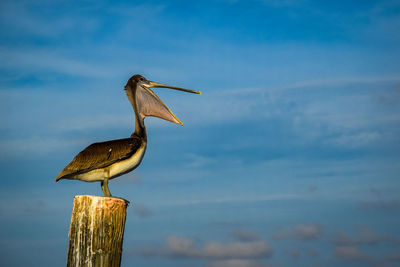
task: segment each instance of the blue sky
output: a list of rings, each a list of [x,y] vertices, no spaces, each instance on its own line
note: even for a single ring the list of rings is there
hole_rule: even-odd
[[[183,127],[155,118],[147,118],[148,148],[141,166],[133,172],[110,182],[110,189],[113,194],[130,200],[124,243],[123,266],[364,266],[400,266],[400,180],[400,66],[400,1],[321,1],[293,0],[137,1],[5,1],[0,2],[0,167],[2,171],[0,193],[0,259],[3,266],[65,266],[68,242],[67,237],[74,195],[102,194],[99,184],[74,181],[54,182],[55,176],[76,154],[90,143],[126,137],[133,131],[133,111],[122,89],[128,78],[137,73],[155,81],[202,91],[201,96],[160,89],[156,92],[184,124]]]

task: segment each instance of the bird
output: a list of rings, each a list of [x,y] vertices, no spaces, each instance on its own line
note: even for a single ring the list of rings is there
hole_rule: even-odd
[[[129,138],[118,139],[103,142],[93,143],[76,155],[73,159],[57,176],[55,180],[57,182],[62,179],[77,180],[88,182],[94,182],[99,181],[105,197],[112,197],[108,185],[109,180],[113,179],[132,171],[141,163],[147,147],[147,134],[144,119],[149,116],[154,116],[177,124],[184,125],[163,102],[150,88],[168,88],[195,94],[201,94],[201,91],[192,90],[151,81],[141,75],[137,74],[131,77],[127,82],[124,89],[134,111],[135,117],[135,126],[134,131]]]

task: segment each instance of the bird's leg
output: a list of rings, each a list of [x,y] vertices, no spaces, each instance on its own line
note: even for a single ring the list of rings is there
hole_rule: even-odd
[[[108,184],[108,179],[103,180],[105,181],[101,181],[101,187],[105,197],[110,197],[112,196],[109,189]]]

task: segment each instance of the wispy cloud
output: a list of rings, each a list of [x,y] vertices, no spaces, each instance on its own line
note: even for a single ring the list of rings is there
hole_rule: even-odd
[[[69,131],[86,131],[103,129],[118,128],[131,128],[133,132],[134,121],[133,114],[96,114],[96,117],[90,117],[83,115],[73,118],[67,118],[61,119],[54,125],[54,129],[62,132]]]
[[[134,204],[133,207],[134,213],[140,218],[147,218],[152,216],[153,214],[153,212],[147,207],[143,205],[139,204]]]
[[[387,261],[400,262],[400,252],[398,253],[393,253],[386,256],[385,258]]]
[[[35,214],[37,214],[41,215],[47,212],[48,212],[49,207],[47,206],[46,202],[40,199],[20,199],[22,200],[14,201],[11,206],[11,204],[10,203],[6,204],[1,204],[0,207],[0,219],[6,219],[6,216],[9,216],[11,218],[16,217],[31,216]]]
[[[240,122],[245,122],[253,124],[266,125],[278,120],[290,128],[285,131],[290,132],[296,136],[295,142],[299,144],[317,144],[345,149],[355,149],[368,147],[380,144],[397,138],[390,129],[396,131],[400,118],[397,114],[400,106],[396,105],[379,104],[376,100],[390,94],[390,99],[396,98],[400,100],[400,95],[394,84],[400,81],[397,75],[385,77],[362,77],[329,79],[318,81],[306,81],[275,88],[241,89],[220,92],[209,92],[194,103],[182,103],[179,107],[190,111],[197,116],[190,116],[192,123],[201,124],[208,124]],[[244,145],[243,140],[239,145]]]
[[[245,203],[260,202],[272,200],[283,200],[306,199],[310,199],[309,194],[270,194],[268,195],[249,195],[233,196],[235,197],[230,196],[210,199],[211,198],[197,199],[191,199],[193,200],[188,199],[184,201],[176,202],[164,202],[161,206],[182,206],[193,205],[217,203]]]
[[[237,230],[233,232],[233,236],[237,239],[242,242],[251,241],[256,241],[261,240],[261,237],[255,232],[244,229],[237,229]]]
[[[111,77],[117,73],[114,68],[109,68],[103,67],[95,62],[90,63],[86,60],[84,61],[65,56],[59,53],[50,51],[46,49],[28,48],[30,49],[18,49],[6,47],[0,47],[0,60],[6,63],[2,64],[2,68],[6,68],[10,70],[14,70],[25,73],[39,75],[43,75],[47,72],[54,73],[54,72],[66,75],[70,75],[88,77]]]
[[[359,232],[360,232],[359,236],[353,237],[351,237],[344,233],[340,233],[336,234],[335,240],[334,242],[339,246],[344,246],[349,247],[347,246],[369,245],[376,245],[382,243],[395,244],[399,244],[399,239],[398,241],[395,237],[388,235],[381,235],[377,234],[370,228],[366,226],[359,226]]]
[[[320,224],[300,224],[291,228],[282,230],[277,233],[274,235],[274,239],[279,240],[291,239],[295,239],[303,241],[315,240],[320,238],[323,234],[322,227]]]
[[[37,2],[17,1],[5,1],[2,3],[1,14],[1,22],[19,33],[35,35],[52,39],[58,38],[72,33],[85,32],[87,33],[96,30],[100,26],[98,21],[92,16],[77,16],[77,13],[72,17],[70,12],[61,12],[61,10],[53,6],[53,12],[58,13],[58,16],[53,16],[44,10],[37,7],[44,3]],[[55,3],[46,2],[46,4],[50,5]],[[17,16],[14,14],[20,14]]]
[[[371,264],[376,262],[375,261],[375,260],[355,247],[349,246],[341,246],[336,248],[335,247],[334,256],[339,258],[343,260],[346,260],[356,262],[363,262]]]
[[[300,252],[298,250],[294,249],[294,250],[289,251],[289,253],[288,253],[291,258],[295,260],[298,260],[300,257]]]
[[[133,112],[121,88],[131,74],[140,73],[153,80],[204,91],[202,96],[175,94],[162,89],[155,91],[185,124],[181,132],[157,119],[147,119],[149,144],[145,159],[139,170],[115,181],[115,188],[147,205],[133,204],[131,216],[139,216],[132,227],[145,230],[124,243],[140,246],[135,240],[146,242],[147,250],[136,250],[135,257],[126,258],[126,265],[151,266],[205,264],[212,266],[274,266],[267,262],[282,261],[284,266],[310,264],[320,262],[320,266],[334,265],[339,259],[344,266],[363,265],[388,266],[398,264],[398,165],[400,137],[399,1],[388,0],[363,3],[359,1],[333,2],[282,0],[231,1],[163,2],[95,1],[5,0],[0,2],[0,88],[0,143],[3,184],[2,203],[18,196],[15,203],[0,205],[1,219],[8,227],[0,227],[0,236],[8,237],[1,247],[7,265],[29,266],[25,259],[39,259],[50,246],[41,244],[51,235],[63,240],[70,210],[71,199],[61,199],[62,194],[70,197],[78,190],[99,192],[99,187],[83,183],[49,184],[50,165],[65,166],[62,151],[73,154],[91,143],[129,136],[133,127]],[[374,227],[348,233],[340,226],[353,225],[360,220]],[[123,184],[137,182],[139,172],[142,178],[140,184],[127,191]],[[46,260],[56,265],[64,258],[49,254]],[[382,190],[373,196],[368,195],[368,189],[375,185]],[[55,216],[56,209],[59,219],[46,226],[47,216]],[[183,236],[162,238],[178,229]],[[60,244],[50,249],[62,251],[65,244]],[[31,191],[32,197],[20,198]],[[201,228],[201,240],[195,238]],[[42,198],[54,193],[50,200]]]
[[[208,242],[201,248],[197,248],[193,240],[185,237],[170,236],[166,238],[166,248],[161,250],[152,249],[152,248],[143,250],[140,254],[147,257],[159,256],[159,257],[182,258],[224,259],[248,259],[269,258],[273,253],[273,249],[267,242],[263,240],[243,242],[238,242],[222,243],[214,241]]]
[[[214,261],[207,264],[206,267],[265,267],[269,266],[253,260],[235,259],[231,259],[229,260],[224,260]]]
[[[400,200],[396,199],[392,199],[394,200],[382,200],[364,201],[360,201],[357,206],[361,209],[369,210],[384,211],[395,211],[400,210]]]
[[[313,193],[317,193],[319,189],[317,185],[309,185],[307,189],[309,191],[307,192]]]
[[[62,138],[33,136],[28,138],[5,140],[7,139],[0,140],[0,149],[4,152],[0,158],[1,159],[10,159],[22,157],[42,156],[47,154],[47,155],[61,149],[65,149],[71,147],[80,147],[84,148],[88,141],[84,138],[72,139],[67,140]]]
[[[376,267],[392,267],[397,266],[392,264],[393,262],[397,262],[400,260],[399,253],[392,253],[385,256],[374,257],[362,251],[358,248],[354,246],[339,246],[334,249],[333,256],[342,260],[355,263],[361,263]]]
[[[385,211],[390,212],[395,211],[400,209],[400,199],[397,198],[397,191],[389,193],[395,187],[387,185],[385,188],[381,188],[373,187],[369,188],[370,196],[366,199],[362,200],[357,203],[357,207],[362,210],[379,211]]]
[[[310,248],[307,250],[308,254],[309,255],[313,257],[315,257],[319,255],[319,253],[316,249],[312,248]]]

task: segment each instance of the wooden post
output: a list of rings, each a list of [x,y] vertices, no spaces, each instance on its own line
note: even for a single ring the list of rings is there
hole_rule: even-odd
[[[83,195],[84,196],[75,196],[74,200],[69,237],[70,238],[67,263],[67,267],[80,267],[84,266],[89,267],[119,267],[121,262],[122,248],[127,206],[128,202],[120,198]]]

